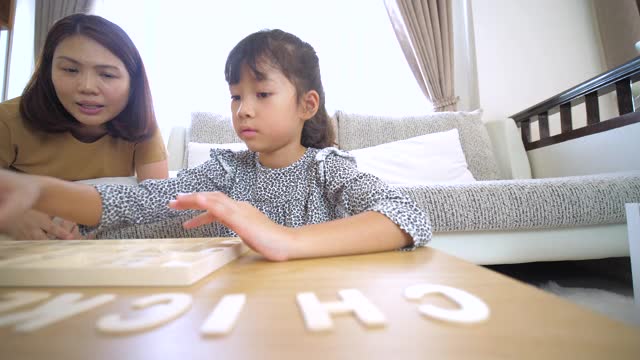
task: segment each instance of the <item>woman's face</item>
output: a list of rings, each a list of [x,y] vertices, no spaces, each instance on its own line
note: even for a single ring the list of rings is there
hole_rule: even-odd
[[[121,60],[111,52],[97,42],[83,35],[74,35],[61,41],[54,51],[52,66],[52,81],[58,98],[66,110],[85,127],[100,127],[117,116],[127,106],[130,88],[130,78],[125,66]]]

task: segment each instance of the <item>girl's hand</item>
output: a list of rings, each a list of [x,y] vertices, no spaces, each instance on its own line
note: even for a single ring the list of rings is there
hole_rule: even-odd
[[[0,169],[0,229],[8,228],[10,224],[13,224],[19,216],[31,208],[35,203],[40,195],[40,190],[36,182],[30,181],[28,175],[19,174],[12,171]]]
[[[184,223],[185,228],[192,228],[211,223],[217,221],[235,232],[250,248],[266,257],[268,260],[281,261],[287,260],[293,237],[291,229],[275,223],[257,209],[248,203],[234,200],[220,192],[212,192],[208,193],[198,193],[178,195],[176,199],[169,202],[169,207],[178,210],[184,210],[191,209],[207,211]]]

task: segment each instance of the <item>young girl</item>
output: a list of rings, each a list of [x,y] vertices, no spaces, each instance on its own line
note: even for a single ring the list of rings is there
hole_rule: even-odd
[[[0,172],[0,222],[7,221],[32,206],[43,211],[75,220],[90,227],[102,228],[153,222],[187,213],[196,216],[184,223],[186,229],[207,225],[209,236],[239,236],[247,245],[267,258],[278,261],[299,258],[353,254],[402,248],[409,249],[427,244],[431,235],[427,217],[413,202],[372,175],[359,173],[351,155],[328,146],[333,143],[333,134],[325,108],[325,100],[316,53],[310,45],[281,30],[256,32],[242,40],[229,54],[225,68],[225,76],[230,88],[233,125],[237,134],[247,145],[249,151],[211,150],[211,160],[196,168],[181,171],[177,178],[143,182],[137,186],[102,185],[94,187],[66,182],[51,178],[21,175],[7,172]]]
[[[21,97],[0,104],[0,168],[7,168],[23,173],[50,176],[66,180],[81,180],[105,177],[119,177],[137,175],[138,180],[168,178],[165,146],[157,127],[147,78],[141,58],[134,44],[121,28],[101,17],[81,14],[75,14],[60,20],[50,29],[35,71]],[[71,236],[67,228],[60,227],[50,217],[35,211],[31,211],[1,230],[18,239],[45,239],[51,237],[67,238]]]

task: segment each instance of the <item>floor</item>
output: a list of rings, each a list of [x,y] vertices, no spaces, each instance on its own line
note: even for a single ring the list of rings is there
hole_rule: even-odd
[[[633,290],[630,261],[628,257],[621,258],[611,258],[596,260],[575,261],[541,262],[487,266],[488,268],[519,280],[536,286],[540,286],[552,280],[562,286],[594,288],[610,291],[625,296],[633,296]]]
[[[633,287],[630,261],[628,257],[621,258],[611,258],[596,260],[528,263],[522,264],[492,265],[487,268],[535,286],[547,291],[563,297],[568,300],[629,324],[640,327],[640,304],[635,304],[633,297]]]

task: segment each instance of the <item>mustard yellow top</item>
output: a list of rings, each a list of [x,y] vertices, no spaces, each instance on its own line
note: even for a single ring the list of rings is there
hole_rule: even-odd
[[[160,133],[157,129],[153,137],[140,143],[134,143],[107,135],[91,143],[85,143],[78,140],[69,132],[61,133],[55,133],[35,132],[27,127],[19,111],[20,98],[16,98],[0,104],[0,167],[13,169],[24,173],[50,176],[72,181],[106,177],[134,176],[136,165],[142,165],[167,159],[166,149]]]

